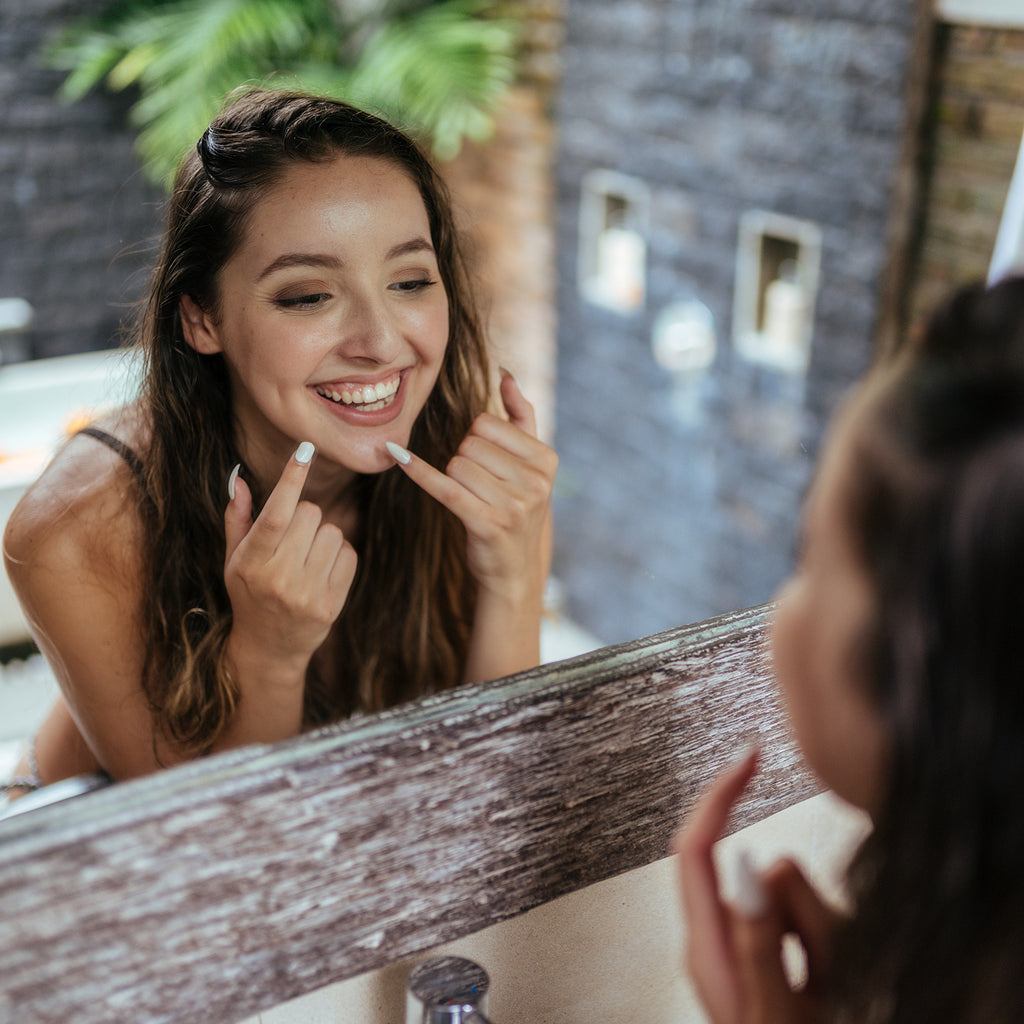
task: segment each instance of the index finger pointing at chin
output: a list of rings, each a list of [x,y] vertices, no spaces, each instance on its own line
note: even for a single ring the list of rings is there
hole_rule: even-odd
[[[722,836],[730,813],[754,771],[757,755],[753,749],[738,763],[717,780],[696,804],[684,825],[676,834],[673,845],[677,857],[682,896],[689,913],[701,915],[705,920],[716,919],[720,923],[724,911],[720,904],[716,872],[712,852],[714,845]]]
[[[398,444],[389,441],[384,443],[390,455],[400,466],[402,471],[420,488],[443,505],[464,522],[477,502],[476,498],[460,484],[444,473],[436,469],[421,458],[414,458],[410,452]]]
[[[408,465],[412,459],[411,453],[403,447],[391,441],[386,441],[385,446],[390,455],[401,465]]]
[[[757,747],[752,747],[720,776],[702,796],[692,811],[686,824],[679,834],[679,841],[685,845],[688,838],[692,845],[708,848],[716,842],[724,832],[730,812],[753,775],[759,754]]]
[[[253,533],[266,541],[276,542],[292,521],[306,481],[315,448],[310,442],[304,441],[298,447],[283,469],[280,477],[269,496],[253,526]]]

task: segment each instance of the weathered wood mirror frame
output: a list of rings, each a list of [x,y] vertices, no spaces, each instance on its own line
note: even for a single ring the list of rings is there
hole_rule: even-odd
[[[482,929],[572,891],[664,857],[679,819],[708,781],[753,740],[762,744],[764,766],[733,824],[737,829],[812,794],[817,789],[795,752],[763,653],[767,605],[678,629],[480,686],[468,687],[270,747],[242,749],[0,822],[0,1020],[227,1022]]]

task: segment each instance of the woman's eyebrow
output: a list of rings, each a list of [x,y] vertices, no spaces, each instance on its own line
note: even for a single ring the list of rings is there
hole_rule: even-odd
[[[342,262],[336,257],[330,255],[310,253],[287,253],[279,256],[264,268],[256,280],[261,280],[279,270],[297,266],[304,266],[328,269],[339,269]]]
[[[426,239],[422,237],[416,237],[405,242],[399,243],[388,250],[385,259],[390,260],[401,256],[424,251],[434,254],[434,249],[431,243]]]
[[[286,253],[277,257],[263,269],[257,280],[261,280],[280,270],[300,266],[337,270],[343,262],[333,255],[312,253]],[[434,248],[428,240],[422,237],[417,237],[396,245],[387,251],[385,259],[390,260],[416,252],[425,252],[434,253]]]

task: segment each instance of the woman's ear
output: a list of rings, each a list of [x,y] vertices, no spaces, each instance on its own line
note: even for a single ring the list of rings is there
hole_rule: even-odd
[[[188,295],[182,295],[179,304],[179,312],[184,338],[187,344],[200,354],[214,354],[222,351],[217,325],[209,315]]]

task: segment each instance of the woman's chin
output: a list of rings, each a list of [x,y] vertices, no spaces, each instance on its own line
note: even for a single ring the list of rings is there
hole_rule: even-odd
[[[321,458],[336,463],[339,467],[349,472],[361,475],[377,475],[394,467],[396,463],[381,441],[380,446],[371,446],[361,447],[356,450],[349,450],[344,453],[337,453],[337,457],[332,457],[332,453],[324,451],[320,453]]]

